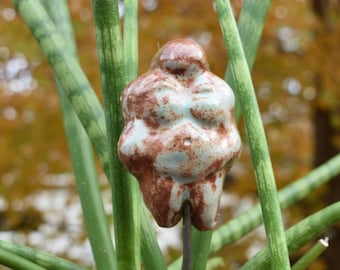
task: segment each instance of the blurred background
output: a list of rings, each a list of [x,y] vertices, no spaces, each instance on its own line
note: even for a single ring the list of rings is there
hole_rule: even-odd
[[[1,0],[0,5],[0,239],[26,244],[70,259],[91,267],[93,261],[83,224],[80,204],[78,199],[65,137],[58,98],[51,69],[36,42],[9,0]],[[266,132],[278,187],[282,187],[305,174],[339,152],[340,144],[340,44],[340,4],[338,0],[297,0],[291,1],[275,0],[270,8],[252,74]],[[222,37],[213,1],[205,0],[192,1],[142,0],[139,6],[139,74],[146,71],[153,55],[167,41],[176,38],[190,38],[195,40],[206,50],[212,71],[223,78],[228,61],[228,57]],[[234,166],[229,174],[222,199],[222,223],[246,210],[257,202],[256,186],[242,120],[240,126],[244,145],[240,159]],[[101,99],[99,75],[92,12],[90,1],[78,0],[69,2],[81,65],[93,87]],[[340,198],[340,179],[336,178],[325,187],[311,194],[302,202],[284,211],[285,227],[289,227],[303,218]],[[241,241],[223,249],[215,255],[223,257],[224,263],[219,269],[236,269],[265,244],[264,228],[260,228]],[[338,255],[340,248],[339,226],[329,231],[330,248],[310,269],[338,269]],[[181,252],[180,229],[165,230],[154,226],[158,232],[160,244],[168,261],[172,261]],[[101,168],[98,164],[108,218],[111,218],[110,192]],[[237,17],[242,6],[242,0],[232,2]],[[293,256],[293,260],[308,250],[307,246]],[[121,3],[120,10],[124,16],[124,7]]]

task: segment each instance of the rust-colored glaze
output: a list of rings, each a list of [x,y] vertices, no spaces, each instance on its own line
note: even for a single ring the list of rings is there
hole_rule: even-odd
[[[189,201],[192,206],[192,223],[199,230],[210,230],[216,225],[219,213],[219,202],[225,176],[230,167],[233,160],[237,157],[241,147],[241,142],[233,118],[234,96],[229,86],[222,80],[210,72],[204,51],[195,41],[181,39],[168,42],[163,46],[153,59],[148,72],[129,84],[123,93],[121,99],[125,125],[118,144],[119,156],[122,162],[139,181],[144,200],[159,225],[165,227],[174,226],[182,218],[182,205],[184,201]]]

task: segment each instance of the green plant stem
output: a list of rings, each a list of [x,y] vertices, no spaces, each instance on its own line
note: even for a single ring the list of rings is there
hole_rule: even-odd
[[[265,0],[263,1],[245,1],[242,8],[238,24],[239,31],[241,40],[244,47],[249,69],[252,67],[261,35],[264,23],[271,1],[272,0]],[[206,262],[208,255],[209,248],[206,248],[210,245],[212,232],[195,232],[193,239],[194,241],[198,242],[198,245],[193,245],[193,255],[195,266],[197,270],[205,268]],[[226,72],[225,78],[233,90],[235,87],[233,78],[231,75],[230,63]],[[237,121],[240,116],[239,98],[236,95],[235,114]],[[196,241],[196,236],[199,239]]]
[[[138,0],[124,0],[124,37],[123,41],[124,47],[125,69],[126,78],[127,82],[129,82],[137,77],[138,73]]]
[[[77,265],[71,262],[61,258],[42,251],[37,250],[32,248],[20,245],[13,243],[0,240],[0,250],[5,250],[10,253],[15,254],[20,258],[22,258],[32,262],[33,263],[47,269],[52,270],[85,270],[86,268]],[[28,270],[28,267],[23,269]]]
[[[137,192],[132,193],[136,196],[135,200],[141,205],[141,253],[144,269],[153,270],[166,270],[166,265],[162,253],[157,242],[155,231],[153,229],[153,225],[150,221],[150,215],[140,195],[139,186],[136,180],[131,174],[130,177],[136,187]],[[138,1],[134,0],[125,0],[124,3],[124,40],[123,38],[126,79],[129,82],[136,78],[138,74]]]
[[[138,1],[134,0],[124,0],[124,36],[123,43],[125,66],[126,82],[128,83],[137,77],[138,73]],[[140,224],[141,219],[140,212],[141,208],[138,206],[144,203],[140,195],[139,185],[136,179],[131,175],[129,175],[133,190],[132,195],[132,199],[135,203],[134,202],[135,207],[134,212],[136,224]],[[144,227],[146,223],[141,223],[141,232],[138,233],[143,233],[148,234],[152,233],[152,227]],[[143,261],[149,259],[143,257],[143,253],[141,252],[142,257]],[[155,239],[153,243],[157,243],[157,239]],[[158,247],[153,247],[159,249],[158,245],[155,245]],[[148,217],[149,216],[144,216],[144,219]],[[143,241],[140,246],[144,245]],[[152,260],[153,255],[150,259]]]
[[[255,0],[251,1],[244,1],[243,4],[238,22],[239,33],[244,52],[247,62],[249,70],[252,70],[256,54],[261,36],[269,8],[271,4],[272,0]],[[236,89],[234,79],[232,73],[231,65],[229,62],[225,75],[225,79],[231,87],[232,89]],[[237,91],[235,91],[236,98],[235,111],[235,117],[238,121],[241,113],[240,102]]]
[[[291,184],[279,191],[279,200],[281,208],[284,209],[303,199],[305,197],[311,192],[324,184],[340,173],[340,153],[334,157],[309,173],[309,174],[295,181]],[[232,243],[248,233],[262,223],[261,209],[259,204],[256,205],[239,216],[226,223],[220,227],[213,233],[210,252],[212,253],[217,251],[224,246]]]
[[[328,238],[324,239],[321,239],[305,254],[296,262],[292,268],[292,270],[305,270],[310,265],[326,250],[329,245],[328,244]]]
[[[88,138],[65,93],[65,91],[56,77],[58,93],[60,98],[65,129],[73,166],[79,195],[82,207],[87,232],[94,256],[95,262],[98,269],[115,269],[115,255],[110,232],[105,213],[93,157],[93,152]],[[59,31],[63,34],[71,52],[76,54],[76,48],[66,0],[60,0],[58,1],[49,1],[43,2],[49,14]]]
[[[3,249],[0,249],[0,263],[13,269],[20,270],[45,270],[45,268],[38,265],[16,254]]]
[[[39,0],[12,0],[19,12],[39,44],[47,58],[53,70],[69,99],[96,151],[106,174],[108,174],[108,167],[109,163],[107,145],[106,135],[106,131],[104,114],[98,99],[79,65],[77,60],[69,49],[67,44],[48,16],[45,10],[42,6]]]
[[[208,258],[210,247],[212,232],[213,231],[198,231],[196,228],[192,227],[192,269],[198,270],[202,270],[206,269],[206,266]]]
[[[264,130],[251,78],[234,17],[229,1],[216,0],[216,6],[225,42],[228,49],[232,75],[235,82],[236,90],[241,103],[241,107],[246,127],[247,135],[249,141],[252,159],[254,164],[256,180],[258,189],[264,223],[271,256],[272,268],[281,270],[290,269],[289,260],[280,207],[277,195],[274,175],[271,162]]]
[[[292,227],[286,232],[286,236],[289,254],[292,254],[313,239],[317,237],[325,231],[331,226],[340,221],[340,202],[337,202],[310,216],[306,218],[297,224]],[[260,251],[250,260],[246,264],[241,267],[242,270],[252,270],[256,269],[261,270],[270,269],[270,253],[267,246]]]
[[[106,120],[109,160],[109,179],[111,183],[116,252],[117,265],[118,269],[140,269],[140,226],[139,217],[136,211],[140,208],[135,199],[133,193],[137,193],[136,186],[130,179],[127,172],[119,160],[117,153],[117,145],[119,137],[124,125],[120,104],[120,96],[122,91],[126,84],[125,67],[123,52],[123,46],[120,29],[120,22],[118,8],[118,1],[110,0],[92,0],[93,7],[96,35],[101,77],[102,89],[104,100],[104,108]]]
[[[156,235],[155,231],[151,229],[154,225],[150,222],[150,218],[151,214],[143,203],[141,206],[141,226],[142,230],[141,239],[142,244],[141,247],[141,253],[143,261],[144,269],[151,270],[166,270],[167,268],[162,254],[158,244],[157,243]]]
[[[249,69],[250,71],[253,65],[259,42],[267,13],[271,4],[271,0],[259,0],[257,1],[244,1],[238,23],[238,27],[241,40],[243,46]],[[192,240],[198,244],[193,244],[193,254],[192,256],[194,264],[194,269],[200,270],[204,270],[208,257],[210,244],[211,240],[212,232],[200,232],[194,229]],[[232,76],[231,69],[229,63],[225,76],[225,80],[228,82],[232,89],[236,89],[234,80]],[[239,99],[236,92],[235,116],[238,122],[240,116],[240,108]]]

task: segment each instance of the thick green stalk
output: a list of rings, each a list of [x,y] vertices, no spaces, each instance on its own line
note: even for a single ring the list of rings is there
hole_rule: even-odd
[[[256,54],[267,14],[272,1],[273,0],[255,0],[251,1],[244,1],[238,22],[239,33],[249,70],[252,70]],[[225,79],[231,87],[232,89],[236,88],[232,73],[231,65],[229,62],[225,75]],[[238,97],[238,93],[239,92],[235,91],[236,99],[235,112],[235,116],[238,121],[241,113],[240,103],[240,99]]]
[[[137,77],[138,73],[138,0],[124,0],[124,36],[123,43],[124,57],[125,69],[126,81],[127,83],[131,81]],[[141,210],[140,206],[143,202],[140,194],[139,185],[136,179],[130,174],[129,179],[132,185],[132,202],[134,206],[133,211],[134,219],[136,223],[135,225],[141,224],[140,227],[141,230],[136,229],[137,237],[138,241],[141,242],[140,247],[141,247],[145,244],[141,241],[145,238],[141,238],[141,234],[152,234],[152,226],[145,227],[145,223],[141,221],[140,210]],[[158,260],[153,256],[150,258],[145,258],[144,259],[142,249],[140,253],[137,254],[142,256],[143,261],[148,260]],[[154,239],[153,243],[159,248],[157,244],[157,239]],[[145,219],[149,216],[145,216],[143,218]],[[138,262],[140,259],[138,257]],[[163,258],[162,256],[159,258]]]
[[[106,131],[104,114],[98,99],[79,65],[77,60],[68,48],[67,44],[55,26],[38,0],[12,0],[19,12],[33,34],[47,58],[54,72],[72,104],[72,105],[88,135],[97,153],[106,174],[108,174],[108,166],[109,162],[108,157],[107,144],[106,135]]]
[[[254,1],[245,1],[243,5],[238,23],[238,27],[240,36],[247,60],[249,68],[250,70],[252,68],[262,31],[267,13],[271,3],[271,0],[258,0]],[[201,245],[193,245],[193,256],[192,254],[193,261],[197,262],[197,269],[204,269],[206,264],[205,258],[207,259],[208,253],[203,256],[204,252],[203,252],[206,248],[202,249],[201,246],[207,247],[210,243],[212,233],[196,232],[193,236],[193,241],[197,241],[194,238],[199,237],[197,242]],[[231,75],[230,63],[226,72],[225,79],[233,89],[235,88],[234,81]],[[235,114],[237,119],[239,119],[240,111],[239,101],[236,96]],[[178,268],[181,260],[180,257],[176,262]]]
[[[3,249],[0,249],[0,264],[7,266],[13,269],[20,270],[46,270],[45,268],[38,265],[16,254]]]
[[[137,197],[133,199],[141,205],[141,254],[144,268],[150,270],[159,270],[166,269],[166,265],[162,254],[158,244],[157,243],[157,239],[150,220],[150,216],[141,198],[139,190],[139,185],[132,175],[130,175],[130,179],[136,186],[136,192],[132,193]],[[124,3],[124,40],[123,38],[126,79],[129,82],[136,78],[138,74],[138,1],[134,0],[125,0]]]
[[[115,255],[111,236],[105,213],[93,157],[93,152],[89,140],[60,83],[56,77],[58,93],[60,98],[62,110],[65,129],[73,166],[79,195],[82,207],[87,232],[96,264],[98,269],[115,269]],[[54,22],[57,28],[63,35],[71,51],[76,55],[76,48],[66,0],[60,0],[58,1],[49,1],[43,2],[51,18]]]
[[[289,260],[280,207],[277,195],[274,175],[271,162],[264,130],[251,78],[234,17],[229,1],[216,0],[216,5],[223,34],[228,51],[231,65],[231,70],[235,83],[237,94],[240,100],[248,137],[255,173],[265,228],[271,256],[272,268],[281,270],[290,269]]]
[[[151,215],[144,204],[142,204],[141,209],[142,213],[141,218],[141,226],[142,230],[141,239],[142,244],[141,247],[141,257],[142,255],[144,269],[149,270],[166,270],[167,268],[162,254],[157,241],[156,234],[153,229],[152,231],[153,225],[150,221],[150,217]]]
[[[292,254],[313,239],[319,236],[327,230],[331,226],[340,221],[340,202],[337,202],[306,218],[291,228],[286,232],[286,236],[289,254]],[[270,269],[270,253],[267,246],[260,251],[250,260],[246,264],[242,266],[241,270],[261,270]]]
[[[212,232],[213,231],[207,231],[203,232],[199,231],[193,227],[192,228],[192,255],[191,257],[193,258],[192,265],[192,269],[199,270],[205,270],[208,258],[210,247]]]
[[[293,265],[292,270],[305,270],[310,265],[326,250],[329,245],[328,243],[328,239],[320,239],[317,243],[313,245],[313,247],[309,250]]]
[[[340,174],[340,154],[338,154],[313,170],[308,174],[300,178],[279,192],[279,197],[280,203],[282,208],[286,208],[291,205],[300,200],[309,194],[314,190],[319,187],[325,184],[336,176]]]
[[[138,73],[138,0],[124,0],[124,37],[123,41],[124,45],[125,70],[127,83],[129,82],[137,77]]]
[[[5,250],[8,252],[15,254],[19,257],[25,259],[42,267],[51,270],[86,270],[86,268],[77,265],[71,262],[61,258],[42,251],[37,250],[32,248],[20,245],[13,243],[0,240],[0,250]],[[24,268],[26,270],[29,268]]]
[[[98,54],[99,58],[102,88],[106,121],[109,158],[109,180],[111,184],[115,237],[117,265],[118,269],[140,269],[140,227],[139,218],[137,212],[139,206],[133,194],[137,192],[136,185],[131,181],[127,172],[119,160],[117,153],[117,145],[119,137],[124,125],[120,105],[120,95],[126,84],[125,67],[123,52],[123,46],[120,29],[120,22],[118,8],[118,1],[110,0],[92,0],[93,6]]]
[[[291,184],[279,191],[279,200],[282,210],[290,206],[304,198],[314,190],[323,185],[340,173],[340,154],[337,155],[322,165],[312,171],[307,175],[295,181]],[[244,236],[262,223],[261,209],[259,204],[256,205],[239,216],[233,219],[220,227],[213,233],[210,252],[212,253],[218,251],[224,246],[230,244]]]

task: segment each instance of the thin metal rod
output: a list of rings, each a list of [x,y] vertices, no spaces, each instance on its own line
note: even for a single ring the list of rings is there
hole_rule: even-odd
[[[191,242],[191,205],[189,201],[185,201],[182,206],[183,212],[183,257],[182,270],[191,270]]]

